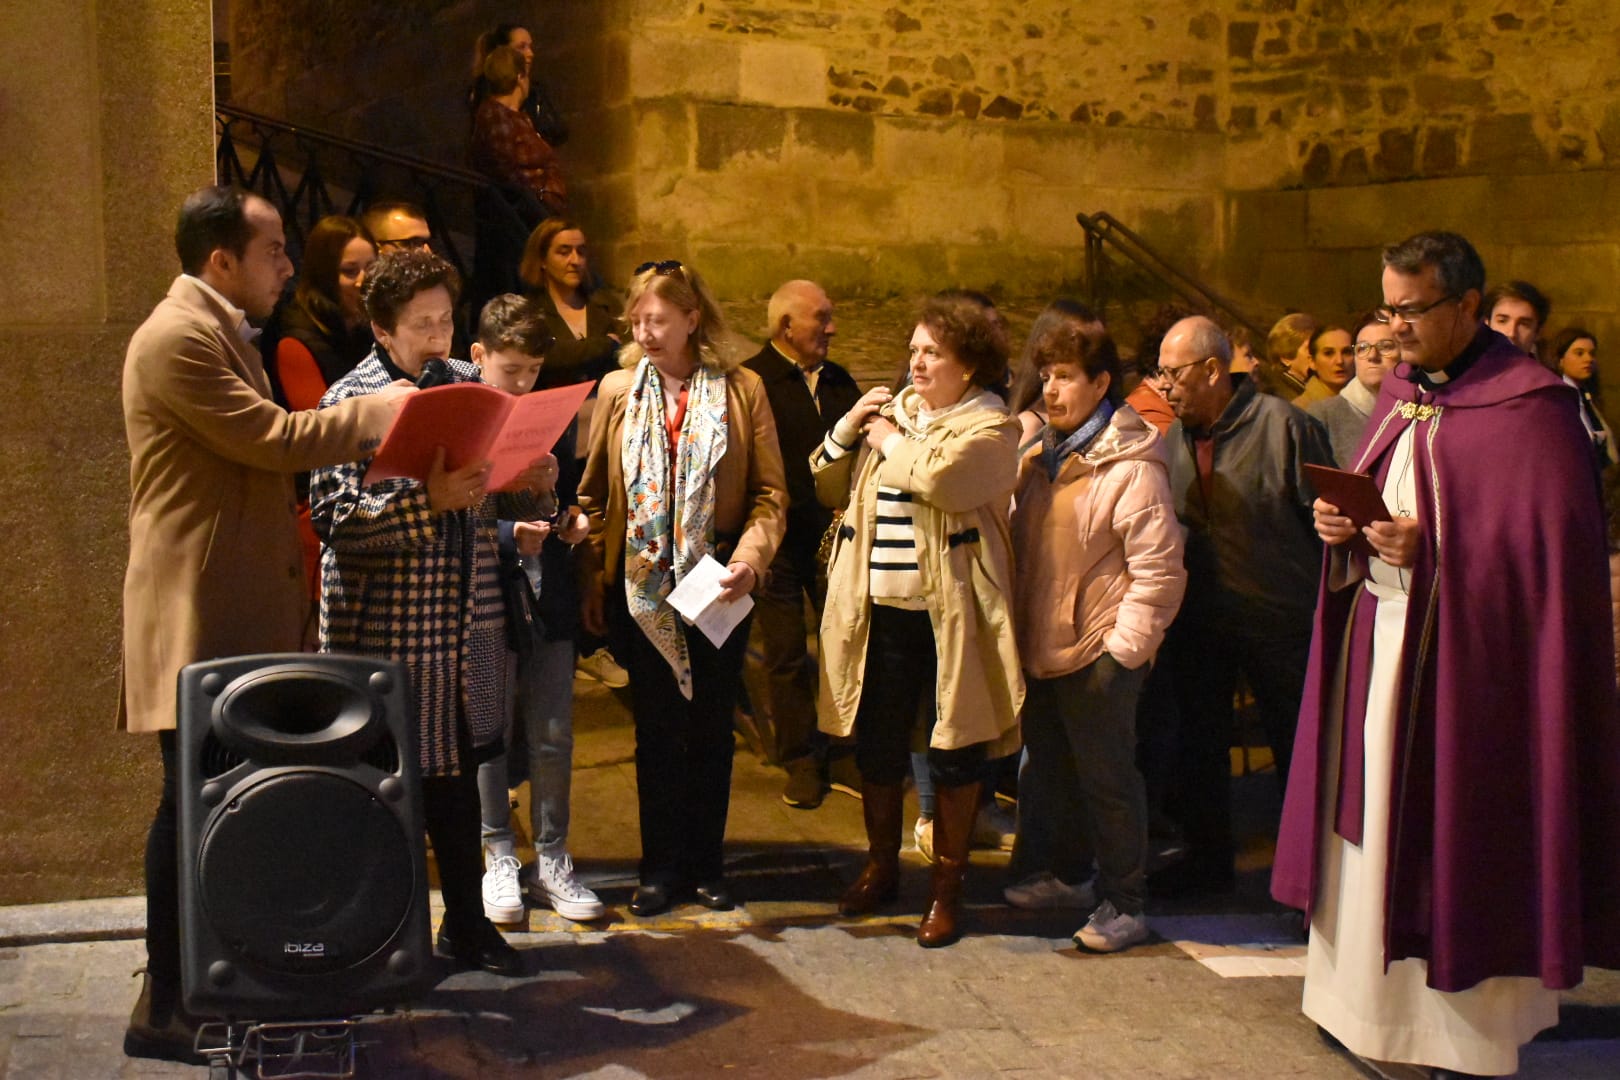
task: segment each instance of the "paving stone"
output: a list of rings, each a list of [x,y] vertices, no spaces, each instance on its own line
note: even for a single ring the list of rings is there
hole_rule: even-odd
[[[858,867],[863,840],[859,802],[839,798],[812,812],[787,811],[778,801],[781,774],[744,754],[738,756],[728,866],[752,898],[734,913],[711,913],[689,904],[658,920],[636,920],[619,909],[605,922],[582,927],[537,911],[512,941],[532,955],[530,976],[514,981],[469,971],[450,977],[414,1008],[362,1024],[369,1075],[405,1079],[585,1077],[621,1080],[650,1076],[1110,1078],[1275,1076],[1348,1079],[1361,1074],[1349,1059],[1328,1049],[1299,1010],[1299,977],[1221,978],[1164,937],[1113,957],[1080,953],[1067,940],[1074,913],[1017,913],[996,902],[1005,855],[976,852],[968,883],[970,936],[949,949],[921,950],[913,941],[929,872],[908,854],[899,904],[867,920],[838,918],[835,894]],[[38,943],[0,950],[0,1077],[185,1077],[196,1070],[121,1057],[121,1030],[139,987],[130,974],[144,959],[140,940]],[[598,764],[580,770],[575,787],[575,856],[594,880],[618,882],[612,904],[623,905],[635,876],[634,784],[621,705],[605,691],[592,708],[621,710],[616,721],[587,720]],[[1522,1078],[1606,1078],[1620,1073],[1620,974],[1594,971],[1567,999],[1568,1030],[1524,1048]],[[1214,947],[1281,935],[1277,913],[1258,887],[1227,902],[1152,914],[1164,934]],[[72,931],[70,912],[32,911],[30,924]]]

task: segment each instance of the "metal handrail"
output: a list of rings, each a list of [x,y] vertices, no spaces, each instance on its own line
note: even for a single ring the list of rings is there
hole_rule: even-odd
[[[1230,322],[1244,326],[1260,340],[1264,340],[1267,331],[1252,321],[1233,303],[1178,267],[1155,249],[1139,235],[1105,210],[1094,214],[1076,213],[1076,220],[1087,234],[1088,246],[1088,275],[1091,270],[1091,253],[1094,246],[1100,255],[1102,242],[1109,241],[1132,262],[1188,301],[1201,308],[1217,310]]]
[[[331,147],[342,149],[371,158],[379,162],[401,166],[422,174],[477,187],[487,186],[490,182],[481,172],[395,151],[373,144],[283,120],[227,103],[218,103],[215,111],[228,119],[246,121],[256,126],[306,138]]]
[[[497,215],[497,227],[521,230],[526,237],[529,226],[508,203],[500,186],[478,171],[446,164],[261,114],[232,104],[218,103],[215,108],[218,131],[216,166],[219,183],[235,183],[266,198],[281,211],[291,252],[298,255],[308,232],[320,218],[338,212],[355,216],[382,195],[407,197],[421,205],[439,251],[454,264],[466,282],[470,266],[455,237],[474,234],[476,214]],[[251,167],[243,162],[238,142],[251,145],[256,152]],[[297,183],[290,191],[279,167],[284,164],[297,173]],[[339,211],[331,184],[349,192],[347,203]]]
[[[1269,331],[1252,320],[1232,302],[1178,267],[1154,248],[1138,234],[1105,210],[1094,214],[1076,213],[1076,220],[1086,235],[1085,263],[1092,304],[1100,311],[1105,307],[1107,298],[1104,289],[1105,244],[1110,244],[1138,269],[1205,314],[1217,314],[1230,325],[1241,325],[1249,331],[1257,348],[1263,347]],[[1304,387],[1287,371],[1267,364],[1267,376],[1298,393]]]

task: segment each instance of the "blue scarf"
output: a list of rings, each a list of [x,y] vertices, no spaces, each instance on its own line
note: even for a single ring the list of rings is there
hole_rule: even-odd
[[[1108,425],[1115,412],[1113,404],[1105,397],[1082,425],[1059,444],[1056,431],[1048,424],[1042,431],[1042,459],[1050,480],[1055,482],[1063,462],[1070,454],[1082,452]]]

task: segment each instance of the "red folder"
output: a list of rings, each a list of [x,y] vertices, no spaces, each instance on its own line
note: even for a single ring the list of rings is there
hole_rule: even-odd
[[[1350,542],[1351,548],[1373,559],[1377,555],[1359,530],[1372,522],[1392,520],[1378,484],[1366,474],[1306,463],[1304,469],[1319,497],[1338,508],[1341,515],[1349,518],[1359,532]]]
[[[446,450],[446,467],[453,470],[478,459],[493,463],[487,489],[501,491],[538,458],[552,449],[595,386],[591,381],[515,396],[483,383],[466,382],[435,387],[411,395],[394,420],[363,480],[364,485],[402,476],[426,481],[438,446]]]

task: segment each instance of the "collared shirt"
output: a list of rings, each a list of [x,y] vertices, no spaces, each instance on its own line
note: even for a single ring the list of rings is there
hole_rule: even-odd
[[[228,317],[232,322],[236,335],[245,343],[253,343],[261,333],[260,329],[248,323],[246,312],[235,305],[215,288],[203,279],[195,275],[183,274],[182,276],[194,282],[225,309]]]

